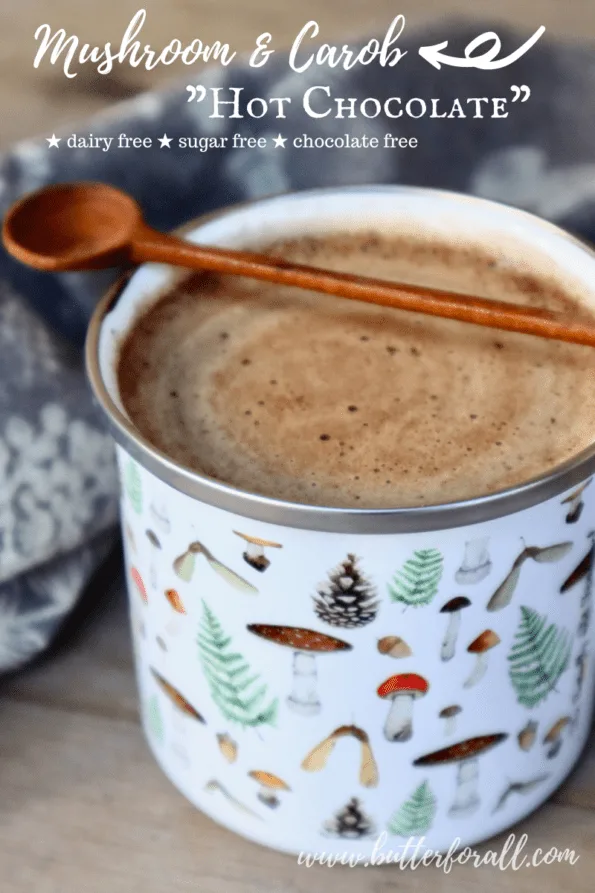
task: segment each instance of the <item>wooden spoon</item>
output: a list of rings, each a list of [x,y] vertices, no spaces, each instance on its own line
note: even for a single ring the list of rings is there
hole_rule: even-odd
[[[396,283],[305,266],[267,255],[197,245],[152,229],[143,220],[141,209],[130,196],[111,186],[101,183],[80,182],[56,185],[27,196],[11,207],[3,223],[3,241],[8,252],[19,261],[44,271],[91,270],[129,263],[160,262],[189,268],[243,276],[321,292],[350,299],[496,328],[581,344],[595,346],[595,323],[569,320],[553,312],[417,286]]]

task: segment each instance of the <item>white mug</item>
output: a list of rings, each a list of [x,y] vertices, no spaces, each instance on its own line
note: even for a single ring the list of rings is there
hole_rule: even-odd
[[[140,311],[155,301],[176,275],[170,268],[146,264],[103,300],[93,317],[87,344],[88,371],[96,397],[108,415],[116,441],[122,482],[122,517],[135,654],[143,724],[150,747],[164,772],[191,802],[220,823],[257,842],[283,851],[371,856],[381,835],[393,852],[412,839],[429,851],[477,843],[511,826],[544,802],[573,768],[589,733],[594,685],[592,604],[595,486],[587,486],[595,469],[594,447],[540,477],[505,491],[448,505],[389,510],[341,509],[292,504],[241,491],[182,467],[146,442],[127,417],[118,390],[116,370],[119,345]],[[281,237],[354,229],[411,230],[502,248],[510,262],[522,268],[528,255],[539,258],[540,269],[571,275],[594,299],[595,257],[586,245],[530,215],[489,202],[431,190],[394,187],[362,187],[300,193],[263,200],[198,222],[186,237],[206,243],[251,249]]]

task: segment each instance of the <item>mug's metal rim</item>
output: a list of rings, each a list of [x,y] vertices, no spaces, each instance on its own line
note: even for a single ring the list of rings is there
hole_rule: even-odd
[[[199,501],[253,520],[289,527],[334,533],[381,534],[428,532],[455,528],[489,521],[516,513],[559,495],[595,474],[595,442],[572,458],[541,475],[515,486],[489,494],[454,502],[424,506],[385,508],[341,508],[293,503],[242,490],[194,471],[179,464],[144,438],[114,403],[104,383],[99,364],[99,340],[103,321],[126,287],[137,267],[122,275],[97,305],[91,319],[86,338],[85,353],[86,370],[95,399],[107,416],[113,438],[145,468],[165,483]],[[463,203],[492,205],[526,221],[536,227],[565,239],[595,259],[595,252],[588,244],[564,230],[530,213],[505,204],[445,190],[410,186],[364,185],[307,190],[292,194],[303,196],[327,193],[390,191],[444,196]],[[216,217],[277,198],[283,194],[235,204],[199,217],[178,231],[183,232],[199,226]]]

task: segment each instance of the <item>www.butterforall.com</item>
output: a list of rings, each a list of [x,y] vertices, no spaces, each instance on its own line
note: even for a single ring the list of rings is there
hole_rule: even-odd
[[[310,867],[317,864],[329,867],[340,865],[349,867],[394,864],[403,869],[415,869],[421,866],[431,866],[442,869],[447,875],[455,865],[471,864],[475,867],[490,865],[500,870],[518,870],[524,867],[536,867],[558,863],[576,864],[580,857],[573,849],[552,847],[547,850],[536,848],[531,852],[527,852],[528,834],[522,834],[518,839],[514,833],[510,834],[499,850],[487,850],[481,853],[468,847],[460,849],[460,838],[456,838],[446,852],[438,853],[425,847],[424,838],[411,838],[404,844],[392,849],[384,849],[388,839],[388,833],[384,832],[378,837],[370,857],[355,853],[300,853],[297,860],[299,865]]]

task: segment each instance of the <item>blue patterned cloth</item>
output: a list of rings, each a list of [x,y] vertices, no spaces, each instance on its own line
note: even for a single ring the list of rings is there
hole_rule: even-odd
[[[254,96],[292,96],[294,101],[287,119],[209,119],[202,104],[188,103],[185,84],[168,92],[143,95],[73,129],[98,136],[151,136],[155,144],[152,149],[101,152],[66,148],[49,149],[45,140],[23,142],[0,159],[0,206],[3,213],[18,196],[50,183],[76,179],[99,179],[129,190],[140,202],[150,223],[166,230],[205,212],[236,201],[289,190],[361,183],[404,183],[452,189],[501,200],[535,212],[595,241],[595,56],[591,47],[553,45],[544,39],[512,67],[492,72],[434,69],[416,54],[417,47],[449,40],[449,54],[461,50],[488,25],[438,25],[401,42],[410,55],[395,69],[361,66],[346,72],[322,70],[293,75],[284,59],[273,57],[263,69],[213,68],[199,77],[204,86],[244,86],[244,103]],[[110,440],[85,384],[81,351],[85,328],[96,301],[115,273],[45,275],[29,270],[0,253],[0,672],[16,669],[46,648],[117,535],[117,483]],[[529,84],[533,94],[527,103],[510,105],[508,119],[362,119],[310,118],[298,110],[306,88],[328,83],[334,96],[385,98],[391,96],[437,98],[449,106],[456,97],[510,96],[510,85]],[[362,135],[418,137],[417,149],[293,149],[293,138],[305,132],[312,136]],[[285,149],[265,148],[201,152],[174,148],[180,136],[228,136],[238,131],[247,136],[289,136]],[[506,52],[517,48],[527,37],[497,29]],[[165,132],[173,138],[172,149],[161,149],[156,139]]]

